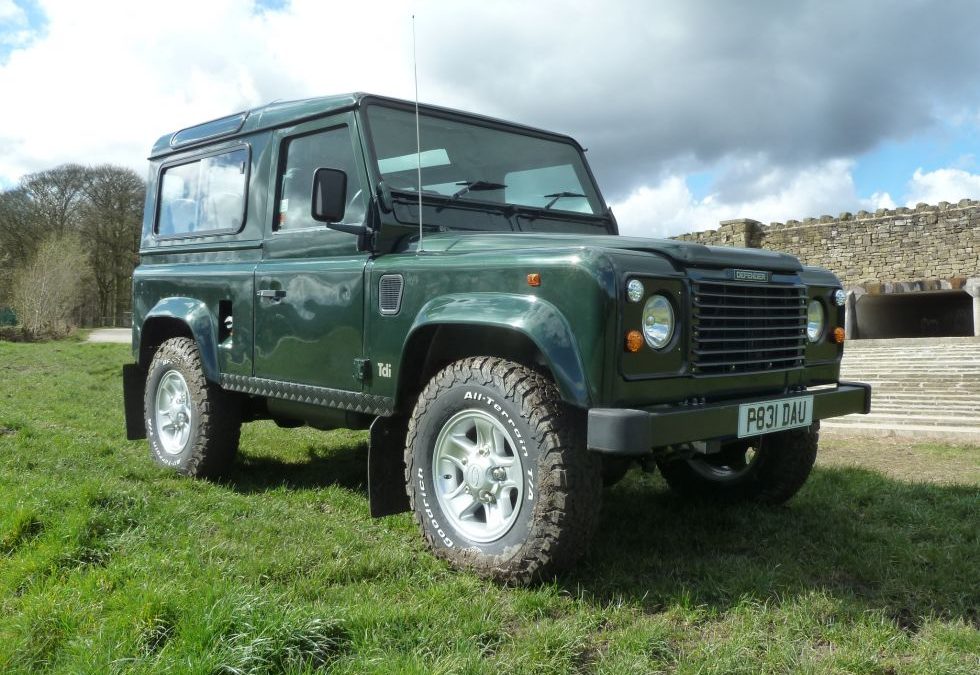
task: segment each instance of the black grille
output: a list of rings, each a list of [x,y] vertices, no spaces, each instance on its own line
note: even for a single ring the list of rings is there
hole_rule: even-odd
[[[401,275],[385,275],[380,278],[379,285],[379,307],[381,314],[388,315],[398,314],[400,308],[403,286],[403,279]]]
[[[694,374],[761,372],[802,366],[804,357],[807,304],[806,288],[802,286],[714,281],[693,282],[691,361]]]

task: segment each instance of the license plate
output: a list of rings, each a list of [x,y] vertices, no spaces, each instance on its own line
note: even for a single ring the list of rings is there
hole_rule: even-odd
[[[739,405],[738,438],[770,433],[781,430],[799,427],[808,426],[812,423],[813,395]]]

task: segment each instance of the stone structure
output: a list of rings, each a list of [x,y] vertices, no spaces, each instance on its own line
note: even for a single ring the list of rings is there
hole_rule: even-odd
[[[954,205],[943,201],[937,207],[921,203],[914,208],[882,209],[875,212],[842,213],[837,217],[825,216],[765,225],[750,219],[723,221],[718,229],[687,234],[675,238],[706,244],[764,248],[792,253],[806,264],[827,267],[836,273],[848,291],[848,337],[910,337],[980,335],[980,201],[965,199]]]

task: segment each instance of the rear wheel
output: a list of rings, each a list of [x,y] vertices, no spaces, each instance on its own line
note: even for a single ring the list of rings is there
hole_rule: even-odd
[[[163,343],[155,353],[148,370],[144,398],[144,418],[151,455],[156,462],[186,475],[199,476],[216,476],[228,470],[233,462],[239,443],[241,421],[239,407],[228,393],[206,380],[196,342],[188,338],[173,338]]]
[[[720,452],[679,460],[658,462],[658,467],[670,487],[681,494],[727,502],[754,501],[771,504],[780,504],[794,496],[806,481],[813,467],[818,445],[819,421],[809,427],[790,430],[733,442],[722,447]]]
[[[406,477],[412,510],[432,552],[454,565],[509,583],[524,583],[569,567],[585,550],[596,526],[601,496],[600,462],[584,448],[582,416],[563,404],[552,381],[519,363],[488,357],[478,357],[460,360],[439,372],[422,391],[410,419],[406,441]]]

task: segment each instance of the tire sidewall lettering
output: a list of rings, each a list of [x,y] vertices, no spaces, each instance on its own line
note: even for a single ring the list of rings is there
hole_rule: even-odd
[[[503,409],[503,407],[493,399],[484,397],[482,393],[472,389],[468,389],[464,391],[463,400],[478,404],[485,403],[496,415],[508,430],[511,434],[516,448],[524,458],[529,458],[526,435],[522,434],[515,421],[513,416]]]
[[[425,483],[425,474],[421,466],[418,470],[418,476],[419,496],[421,500],[424,514],[432,528],[433,531],[447,548],[454,548],[454,541],[448,536],[445,531],[440,525],[428,501],[429,498]]]
[[[439,393],[419,423],[419,433],[413,450],[417,467],[415,479],[416,495],[416,510],[431,538],[444,547],[475,548],[488,555],[501,554],[520,546],[528,536],[535,506],[537,465],[539,450],[533,440],[529,421],[522,416],[517,405],[492,388],[480,385],[454,385]],[[455,414],[466,409],[473,409],[488,413],[502,424],[509,432],[509,440],[521,460],[524,485],[520,514],[510,530],[493,542],[481,543],[471,541],[453,528],[449,520],[445,518],[434,494],[427,488],[431,473],[435,439],[446,422]]]
[[[198,439],[198,430],[196,425],[198,417],[198,403],[195,399],[192,385],[193,375],[187,372],[180,364],[170,359],[164,359],[151,365],[151,370],[147,378],[144,396],[144,420],[150,448],[154,459],[160,464],[167,467],[179,470],[185,467],[190,459]],[[190,404],[195,423],[185,448],[178,454],[171,454],[166,452],[160,443],[158,430],[155,423],[155,404],[157,389],[162,378],[168,371],[175,371],[181,374],[188,383],[190,391]]]

